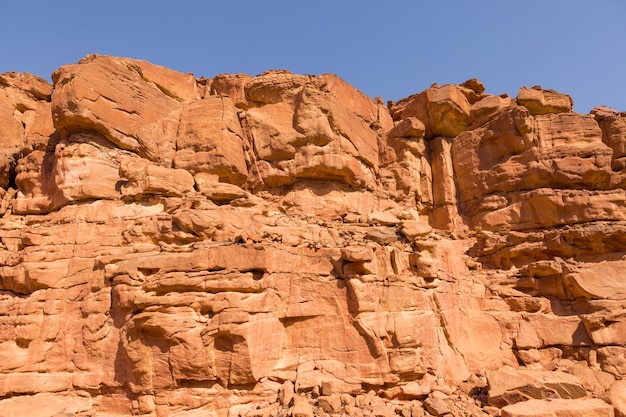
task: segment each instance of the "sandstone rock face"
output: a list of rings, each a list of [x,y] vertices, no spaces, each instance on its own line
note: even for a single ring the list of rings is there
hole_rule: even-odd
[[[626,374],[626,131],[625,114],[599,106],[589,115],[574,114],[569,96],[539,87],[520,89],[517,99],[487,94],[479,80],[431,88],[386,107],[332,75],[306,76],[273,70],[255,77],[241,74],[199,79],[142,61],[94,55],[55,71],[52,85],[29,74],[0,74],[0,414],[10,416],[272,416],[357,415],[370,416],[485,415],[608,416],[625,414],[622,381]]]

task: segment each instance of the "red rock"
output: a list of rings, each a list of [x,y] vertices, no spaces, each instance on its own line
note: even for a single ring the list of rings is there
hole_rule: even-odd
[[[212,79],[210,85],[210,89],[214,92],[223,97],[229,97],[230,99],[237,107],[244,108],[248,107],[248,103],[245,96],[245,86],[253,77],[246,74],[219,74]]]
[[[433,416],[443,416],[452,412],[444,400],[437,398],[428,398],[423,404],[425,409]]]
[[[619,346],[605,346],[598,348],[597,352],[600,365],[602,370],[611,374],[617,377],[621,377],[626,370],[626,348]]]
[[[533,227],[529,215],[539,220],[544,228],[551,224],[566,224],[584,218],[596,217],[596,213],[604,212],[610,218],[622,218],[618,210],[613,209],[612,198],[601,194],[608,188],[611,181],[611,150],[602,143],[602,134],[594,120],[589,117],[573,114],[545,115],[530,119],[521,110],[515,109],[498,117],[484,127],[461,135],[453,142],[452,152],[459,193],[467,214],[473,216],[473,223],[484,228],[498,227],[504,222],[515,228]],[[551,190],[548,183],[560,189],[573,189],[568,197],[562,196],[560,191]],[[575,191],[584,183],[588,189],[600,190],[593,193]],[[567,214],[562,208],[561,198],[565,198],[568,206]],[[498,145],[491,146],[492,141],[497,141]],[[519,192],[520,189],[537,191]],[[607,191],[606,194],[613,194],[617,191]],[[552,131],[556,123],[560,127]],[[530,131],[528,125],[534,126]]]
[[[121,185],[121,191],[122,195],[131,196],[146,194],[154,194],[168,196],[179,196],[190,193],[194,190],[194,180],[191,174],[187,170],[161,167],[141,158],[127,158],[121,160],[119,170],[119,177],[124,178],[128,180],[127,184]]]
[[[0,410],[19,414],[28,401],[41,416],[65,413],[92,415],[221,415],[267,417],[291,410],[291,414],[422,415],[426,397],[431,412],[452,416],[498,414],[498,407],[483,406],[487,400],[504,407],[501,414],[608,415],[610,407],[591,398],[609,398],[620,414],[619,381],[626,375],[623,269],[626,235],[623,114],[603,107],[586,116],[572,112],[569,97],[546,90],[523,90],[517,100],[486,94],[482,83],[471,79],[461,85],[436,86],[385,107],[333,75],[307,76],[272,70],[258,76],[220,74],[210,81],[131,59],[94,56],[56,71],[54,87],[29,74],[0,75],[0,259]]]
[[[618,380],[612,385],[609,390],[609,399],[611,404],[615,409],[615,413],[616,417],[626,416],[626,381],[622,380]]]
[[[27,93],[35,99],[45,101],[50,101],[52,90],[52,86],[45,80],[35,75],[27,73],[8,72],[6,73],[0,74],[0,85],[17,89]]]
[[[591,299],[610,299],[621,300],[626,298],[626,291],[625,284],[621,278],[622,272],[626,266],[626,261],[603,261],[588,265],[586,269],[583,264],[579,270],[565,275],[563,280],[569,291],[575,298],[579,297],[583,297]]]
[[[452,156],[452,146],[451,141],[440,137],[434,139],[431,143],[432,155],[432,170],[433,182],[439,184],[437,187],[433,187],[432,196],[434,208],[432,215],[433,219],[433,224],[436,228],[452,230],[462,230],[463,226],[460,221],[457,202],[457,186],[454,177],[455,176]]]
[[[609,313],[605,313],[601,315],[591,315],[583,317],[583,322],[594,343],[601,345],[620,345],[626,343],[626,308]]]
[[[610,417],[614,416],[613,408],[602,400],[596,399],[562,400],[557,399],[555,400],[531,400],[508,406],[502,409],[502,417],[576,417],[580,416],[601,417]]]
[[[282,71],[266,73],[246,83],[246,97],[257,105],[245,112],[242,124],[256,155],[251,164],[257,173],[253,180],[271,186],[291,184],[299,179],[320,179],[344,182],[356,188],[373,188],[374,174],[378,168],[378,154],[379,150],[377,134],[373,127],[380,126],[390,127],[392,121],[385,109],[335,76],[327,75],[317,77],[301,76]],[[351,103],[349,107],[343,106],[343,102]]]
[[[508,405],[526,401],[532,399],[574,399],[585,397],[587,393],[579,379],[572,375],[563,372],[555,371],[549,372],[545,371],[517,370],[510,368],[503,368],[496,371],[491,371],[486,374],[489,386],[489,403],[501,408]]]
[[[291,404],[295,394],[294,387],[293,383],[287,379],[282,385],[278,395],[279,397],[279,401],[283,408],[288,408]]]
[[[519,90],[517,98],[517,103],[529,109],[530,113],[533,115],[539,115],[551,113],[561,113],[572,112],[573,102],[572,98],[568,95],[557,92],[554,90],[544,90],[539,85],[531,88],[523,87]]]
[[[176,151],[174,159],[174,167],[194,172],[204,172],[218,176],[221,181],[239,185],[244,183],[248,175],[244,153],[244,134],[238,120],[237,110],[230,99],[222,97],[210,96],[203,100],[195,101],[185,106],[181,111],[176,143]]]
[[[209,174],[202,172],[196,174],[194,178],[195,180],[197,190],[206,197],[215,202],[231,202],[236,199],[248,198],[250,194],[241,188],[235,185],[226,183],[218,182],[218,176]]]
[[[623,114],[611,109],[603,107],[593,108],[591,112],[594,116],[602,130],[603,136],[603,142],[609,146],[613,150],[612,159],[612,167],[614,171],[623,169],[624,165],[624,157],[626,157],[626,140],[623,139],[626,137],[626,119]]]
[[[423,92],[393,104],[391,111],[394,120],[401,120],[412,116],[423,122],[426,128],[425,134],[428,139],[435,136],[455,137],[470,125],[470,104],[460,88],[455,85],[449,85],[439,86],[435,85]]]
[[[0,407],[2,407],[3,415],[7,417],[20,417],[26,415],[37,417],[47,417],[59,415],[90,412],[93,406],[92,399],[74,395],[71,396],[48,394],[43,393],[32,396],[18,396],[0,400]]]
[[[597,368],[591,368],[586,364],[579,364],[573,363],[564,369],[564,370],[579,378],[584,388],[588,391],[603,395],[615,382],[614,376]]]
[[[13,116],[15,109],[7,100],[0,100],[0,124],[1,128],[0,135],[2,148],[19,148],[23,146],[25,142],[24,139],[24,129],[19,120]]]
[[[50,94],[53,88],[45,80],[27,73],[22,74],[13,72],[0,74],[0,188],[6,188],[14,175],[13,170],[20,159],[33,149],[40,149],[45,148],[50,136],[54,134],[50,109]]]
[[[317,402],[318,406],[324,411],[328,413],[337,413],[341,411],[342,407],[341,399],[339,394],[332,395],[326,395],[318,397]]]
[[[185,101],[199,98],[194,75],[186,75],[142,61],[94,55],[89,55],[77,64],[64,66],[53,73],[55,89],[52,99],[52,112],[55,126],[63,138],[87,129],[102,133],[110,143],[159,163],[169,165],[174,158],[178,115]]]
[[[425,126],[420,120],[415,117],[407,117],[398,123],[389,133],[389,138],[404,138],[408,137],[421,138],[425,135]]]
[[[403,221],[401,224],[402,228],[401,231],[408,239],[413,240],[417,238],[422,238],[430,234],[433,230],[431,226],[427,222],[409,221]]]
[[[487,96],[482,98],[471,105],[470,110],[470,117],[472,120],[472,126],[480,126],[491,119],[511,105],[511,99],[507,96]]]
[[[313,408],[306,398],[295,396],[294,399],[294,405],[291,410],[291,417],[313,417]]]

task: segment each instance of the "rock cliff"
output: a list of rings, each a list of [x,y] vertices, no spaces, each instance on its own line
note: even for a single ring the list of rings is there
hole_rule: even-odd
[[[438,86],[390,104],[369,98],[334,75],[308,76],[273,70],[254,77],[240,74],[199,79],[142,61],[94,55],[55,71],[52,85],[30,74],[0,74],[0,416],[207,416],[242,417],[351,415],[356,416],[626,416],[626,155],[626,115],[602,106],[585,115],[574,113],[570,96],[539,87],[521,88],[516,98],[488,95],[480,81]]]

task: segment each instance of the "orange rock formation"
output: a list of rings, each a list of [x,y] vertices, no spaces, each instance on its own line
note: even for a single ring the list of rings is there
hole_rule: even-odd
[[[222,416],[226,417],[317,416],[626,416],[626,175],[626,114],[599,106],[588,115],[574,114],[570,96],[538,87],[520,89],[517,99],[486,94],[479,80],[434,87],[386,106],[369,98],[334,75],[306,76],[271,70],[259,76],[222,75],[202,80],[142,61],[93,55],[53,73],[53,85],[29,74],[0,74],[0,416]]]

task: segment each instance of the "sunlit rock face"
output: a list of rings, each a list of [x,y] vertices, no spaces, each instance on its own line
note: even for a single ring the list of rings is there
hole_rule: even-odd
[[[304,416],[323,415],[412,416],[513,416],[626,415],[623,379],[626,374],[626,114],[601,106],[587,115],[574,113],[570,96],[540,87],[521,88],[516,98],[489,95],[478,80],[432,88],[387,105],[367,97],[335,75],[298,75],[285,71],[269,71],[257,76],[225,74],[199,79],[142,61],[94,55],[54,71],[52,85],[30,74],[0,74],[0,414],[8,416]]]

